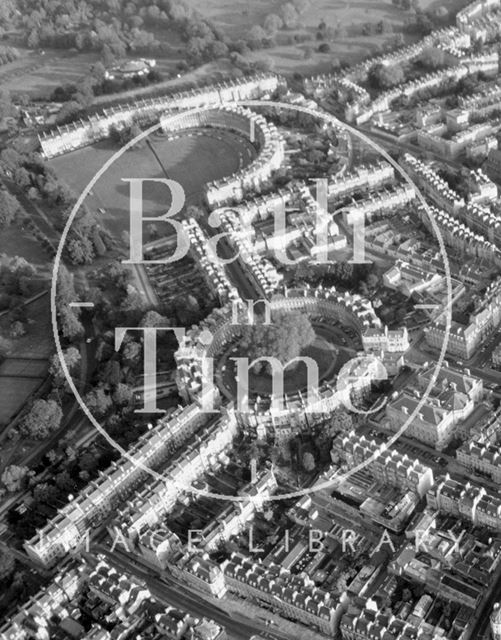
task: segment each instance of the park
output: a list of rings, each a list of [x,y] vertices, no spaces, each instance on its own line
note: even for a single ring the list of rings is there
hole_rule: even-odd
[[[204,184],[228,176],[249,165],[257,154],[254,146],[247,140],[231,131],[200,129],[194,129],[169,137],[158,131],[151,136],[145,144],[131,149],[122,154],[99,179],[84,201],[91,210],[101,212],[103,224],[113,235],[116,240],[122,240],[124,232],[129,232],[129,186],[123,180],[127,178],[167,178],[179,182],[184,189],[187,205],[200,205],[202,198]],[[60,178],[79,194],[102,166],[118,149],[109,139],[53,159],[50,163]],[[145,215],[156,216],[167,212],[170,202],[170,192],[160,183],[148,183],[144,188]]]

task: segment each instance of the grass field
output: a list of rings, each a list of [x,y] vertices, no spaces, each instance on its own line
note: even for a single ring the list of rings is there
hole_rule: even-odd
[[[27,398],[39,387],[42,382],[42,378],[3,377],[0,366],[0,385],[2,397],[2,402],[0,406],[0,426],[7,424],[12,417],[15,416],[25,403]]]
[[[391,24],[395,33],[401,33],[404,23],[412,14],[394,6],[390,0],[310,0],[310,6],[300,17],[300,27],[296,29],[282,30],[276,36],[277,46],[251,54],[253,58],[265,57],[273,60],[275,70],[285,73],[297,71],[305,74],[331,71],[333,58],[353,64],[376,52],[393,37],[392,33],[364,36],[360,34],[361,27],[366,23],[376,23],[383,21],[386,25]],[[190,4],[203,15],[211,19],[224,33],[233,38],[246,38],[248,34],[249,24],[262,26],[267,15],[273,13],[280,14],[280,8],[287,0],[259,0],[249,3],[245,0],[190,0]],[[328,27],[344,29],[346,33],[330,42],[330,53],[324,54],[316,52],[319,43],[315,38],[318,25],[323,19]],[[448,0],[444,3],[437,0],[421,0],[422,9],[436,9],[443,5],[450,11],[451,17],[458,10],[467,4],[467,0]],[[312,39],[302,44],[288,43],[294,36],[309,33]],[[405,43],[414,42],[417,38],[413,35],[403,34]],[[305,58],[305,49],[314,49],[309,58]]]
[[[49,354],[54,350],[54,344],[50,313],[50,301],[49,294],[47,293],[25,306],[28,318],[26,335],[12,340],[13,347],[12,352],[16,357],[23,358],[36,358],[34,359],[48,358]],[[9,331],[9,318],[3,315],[0,319],[0,329],[3,335],[8,335]]]
[[[206,182],[227,176],[249,163],[255,153],[251,145],[243,139],[219,131],[208,134],[194,135],[184,134],[170,141],[158,133],[150,137],[151,147],[147,145],[142,148],[127,151],[102,175],[89,195],[86,203],[93,209],[103,208],[106,212],[103,216],[104,224],[119,241],[123,231],[129,231],[129,186],[123,178],[163,178],[167,176],[183,185],[187,204],[196,203],[200,200],[203,186]],[[84,148],[54,159],[51,163],[58,175],[79,194],[89,181],[118,148],[105,141],[92,146]],[[154,216],[164,213],[169,208],[170,192],[162,183],[151,183],[144,186],[144,214]]]
[[[29,395],[38,388],[46,375],[48,368],[48,358],[54,350],[54,343],[50,315],[50,303],[48,294],[39,298],[26,306],[28,319],[26,335],[15,339],[11,339],[12,348],[10,355],[0,366],[0,394],[2,398],[0,405],[0,425],[6,423],[25,403]],[[9,318],[3,315],[0,319],[0,331],[4,336],[9,334]]]
[[[84,75],[88,75],[91,65],[99,59],[99,53],[73,53],[62,50],[47,50],[43,56],[35,53],[26,51],[26,55],[18,60],[0,67],[0,80],[2,87],[16,93],[26,93],[32,95],[46,96],[58,86],[68,83],[78,83]]]
[[[317,327],[315,341],[301,352],[301,356],[312,358],[317,364],[320,383],[325,380],[333,377],[350,358],[348,352],[343,349],[336,348],[334,332],[324,327]],[[287,368],[284,373],[284,393],[291,394],[299,390],[305,391],[307,387],[307,366],[303,363],[299,363],[294,369]],[[236,364],[231,358],[248,356],[245,352],[241,350],[237,344],[235,350],[225,358],[224,362],[226,369],[223,374],[222,382],[235,398],[237,391],[235,378],[236,372]],[[261,372],[257,374],[250,370],[248,375],[250,396],[262,395],[270,395],[273,389],[272,378],[269,374]]]
[[[47,253],[37,240],[32,237],[28,229],[22,230],[17,224],[6,229],[2,229],[0,236],[0,254],[5,254],[9,256],[22,256],[32,264],[42,269],[47,265],[48,259]]]
[[[282,31],[281,33],[295,33],[301,30],[315,29],[323,19],[329,27],[342,26],[348,28],[368,22],[388,21],[397,27],[401,26],[410,13],[394,6],[391,0],[310,0],[309,7],[300,17],[300,29]],[[245,0],[189,0],[189,4],[203,15],[209,18],[222,30],[230,36],[236,38],[248,36],[249,25],[263,25],[266,16],[273,13],[280,15],[280,8],[287,0],[254,0],[251,4]],[[419,0],[419,7],[425,10],[439,8],[443,6],[453,14],[468,4],[470,0]]]
[[[9,358],[0,365],[0,375],[12,376],[29,377],[27,378],[44,376],[47,370],[47,361],[43,359],[38,360],[30,358],[26,359],[21,359],[15,356],[13,358]]]
[[[300,17],[300,29],[280,31],[276,47],[259,52],[259,57],[265,56],[273,59],[277,71],[285,72],[298,71],[305,73],[315,73],[330,70],[333,56],[352,64],[371,54],[387,41],[391,34],[361,37],[349,32],[349,37],[335,39],[331,44],[331,52],[327,55],[314,52],[311,58],[304,59],[304,47],[318,47],[315,37],[316,28],[322,19],[330,27],[341,27],[350,31],[357,30],[366,22],[376,23],[382,20],[393,25],[396,32],[400,32],[405,21],[411,14],[394,6],[390,0],[310,0],[310,6]],[[76,83],[89,72],[89,68],[99,57],[98,53],[80,53],[75,50],[70,51],[46,49],[44,56],[21,46],[21,58],[0,68],[0,82],[4,88],[14,92],[43,95],[50,93],[56,86],[72,82]],[[263,25],[266,15],[273,13],[280,14],[280,7],[288,0],[254,0],[251,4],[246,0],[188,0],[189,4],[202,15],[211,19],[223,33],[233,39],[247,38],[251,25]],[[172,76],[175,85],[177,70],[176,65],[185,58],[184,51],[186,45],[174,29],[149,27],[162,46],[162,51],[156,53],[157,67],[167,78]],[[457,11],[464,7],[471,0],[419,0],[419,8],[426,10],[446,9],[452,19]],[[305,45],[287,44],[284,40],[306,32],[313,36],[313,40]],[[187,74],[194,80],[206,79],[196,69]],[[413,36],[405,35],[406,43],[414,40]]]

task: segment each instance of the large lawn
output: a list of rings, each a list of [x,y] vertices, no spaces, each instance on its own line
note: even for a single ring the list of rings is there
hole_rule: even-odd
[[[292,73],[296,71],[307,74],[331,71],[333,56],[350,64],[354,64],[376,52],[397,33],[401,33],[404,24],[411,14],[397,7],[389,0],[310,0],[310,7],[301,15],[298,29],[282,30],[276,35],[277,46],[265,49],[252,54],[253,58],[265,57],[273,60],[275,70],[284,73]],[[235,39],[248,37],[249,25],[263,25],[267,15],[273,13],[280,14],[280,8],[287,0],[256,0],[250,3],[245,0],[189,0],[189,3],[203,15],[211,19],[225,34]],[[316,41],[316,30],[322,20],[330,27],[345,30],[344,34],[330,42],[330,53],[319,53],[317,49],[320,42]],[[367,36],[361,35],[361,27],[366,23],[377,23],[381,21],[391,26],[394,33],[388,32],[384,34]],[[446,4],[452,15],[465,4],[462,0],[449,0]],[[423,8],[437,8],[440,4],[434,0],[422,0]],[[301,36],[309,33],[310,40],[300,44],[293,43],[294,36]],[[404,32],[404,42],[409,43],[415,41],[417,37]],[[304,53],[307,49],[311,50],[309,54]]]
[[[4,254],[10,257],[17,256],[23,257],[31,263],[36,266],[39,273],[47,269],[47,264],[50,259],[46,251],[38,241],[34,238],[29,228],[23,228],[18,223],[1,231],[0,238],[0,254]]]
[[[39,388],[43,381],[43,378],[5,377],[0,372],[0,384],[2,392],[2,402],[0,406],[0,427],[6,425],[19,411],[25,404],[28,397]]]
[[[200,202],[204,183],[230,175],[250,162],[255,155],[253,147],[245,139],[214,130],[210,133],[183,134],[176,139],[170,140],[158,134],[150,136],[150,145],[125,152],[100,178],[87,198],[87,202],[92,209],[104,208],[103,222],[119,241],[123,231],[129,231],[129,183],[122,181],[126,178],[163,178],[168,177],[179,182],[185,191],[187,204]],[[79,194],[89,181],[117,149],[108,140],[53,159],[51,163],[60,177]],[[170,205],[170,193],[166,186],[160,183],[151,183],[144,186],[144,214],[154,216],[164,213]]]
[[[3,87],[14,93],[23,93],[35,96],[48,96],[58,86],[68,83],[78,83],[89,72],[90,66],[99,59],[98,53],[74,53],[63,50],[49,50],[43,55],[27,50],[23,50],[23,57],[16,61],[3,65],[0,69],[0,81]]]
[[[26,326],[27,332],[25,336],[10,340],[12,347],[9,357],[0,364],[0,393],[2,400],[0,407],[0,425],[6,424],[19,410],[26,402],[27,398],[39,387],[47,373],[49,356],[55,349],[50,314],[50,295],[46,294],[26,306],[28,321]],[[6,314],[0,317],[0,332],[4,335],[9,335],[9,319]]]
[[[316,335],[315,341],[301,352],[301,356],[310,358],[315,361],[318,368],[319,383],[325,380],[333,378],[351,357],[346,350],[337,348],[332,340],[336,338],[331,330],[321,326],[315,327]],[[225,367],[222,377],[222,383],[232,396],[236,396],[237,389],[236,376],[236,362],[231,358],[248,356],[237,343],[221,362]],[[307,368],[305,363],[299,363],[296,367],[284,369],[284,391],[288,394],[292,394],[300,390],[304,392],[308,388]],[[271,375],[263,371],[258,373],[250,370],[248,375],[250,396],[254,397],[258,395],[265,396],[271,394],[273,389]]]

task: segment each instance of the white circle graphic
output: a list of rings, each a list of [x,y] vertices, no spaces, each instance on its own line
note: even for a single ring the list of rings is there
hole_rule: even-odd
[[[395,434],[368,458],[348,471],[335,475],[323,482],[318,482],[312,486],[281,494],[254,496],[234,496],[216,493],[188,485],[170,477],[168,482],[178,484],[183,491],[229,502],[247,502],[254,499],[261,501],[272,501],[298,498],[319,491],[333,488],[373,462],[381,452],[392,446],[404,433],[421,410],[435,385],[446,355],[450,332],[452,316],[452,287],[450,267],[444,241],[440,229],[428,204],[418,188],[404,169],[381,147],[355,128],[339,120],[330,114],[306,107],[286,103],[261,100],[247,100],[243,101],[221,103],[208,108],[241,106],[248,107],[262,107],[293,110],[310,115],[319,120],[345,130],[350,134],[359,139],[381,155],[403,178],[414,190],[429,218],[443,259],[447,293],[445,335],[438,359],[429,383],[411,414]],[[50,296],[52,325],[57,352],[68,384],[84,413],[99,433],[125,458],[158,481],[165,482],[165,477],[136,458],[117,443],[94,417],[82,398],[71,376],[64,358],[58,330],[56,299],[58,272],[65,243],[75,217],[83,202],[96,183],[112,164],[124,153],[138,142],[161,128],[162,124],[158,122],[139,134],[111,156],[89,182],[80,195],[71,211],[61,236],[54,261]],[[172,116],[173,121],[178,117],[204,112],[208,107],[198,107]]]

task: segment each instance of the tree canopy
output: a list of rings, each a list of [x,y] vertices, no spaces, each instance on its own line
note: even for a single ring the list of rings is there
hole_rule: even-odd
[[[380,63],[372,67],[369,73],[369,80],[376,88],[384,90],[402,83],[405,79],[405,74],[402,66],[397,64],[393,65],[388,65]]]
[[[299,355],[304,348],[313,342],[315,338],[315,333],[307,315],[300,312],[275,312],[272,316],[270,324],[264,324],[264,318],[260,318],[257,324],[247,326],[244,328],[241,345],[245,350],[249,359],[249,363],[256,359],[266,357],[275,357],[284,365]],[[268,364],[264,361],[256,364],[256,370],[269,370]]]
[[[9,492],[14,492],[19,491],[23,487],[25,480],[30,472],[28,468],[24,466],[11,465],[6,468],[1,477],[2,481]]]
[[[61,362],[58,354],[54,354],[51,359],[49,370],[49,372],[53,377],[55,385],[60,386],[64,384],[66,378],[62,368]],[[67,367],[70,373],[75,370],[81,359],[80,351],[74,347],[69,347],[63,351],[64,359]]]
[[[0,189],[0,229],[5,228],[15,222],[20,212],[20,205],[16,198],[4,189]]]
[[[41,439],[45,438],[53,431],[57,429],[60,425],[62,417],[62,410],[58,403],[54,400],[50,400],[36,399],[30,411],[20,424],[20,430],[22,434],[32,438]]]

